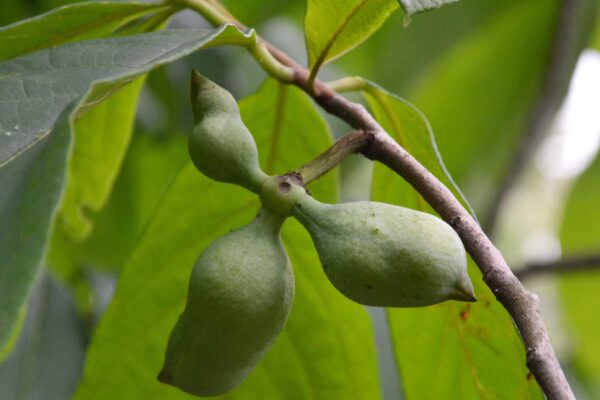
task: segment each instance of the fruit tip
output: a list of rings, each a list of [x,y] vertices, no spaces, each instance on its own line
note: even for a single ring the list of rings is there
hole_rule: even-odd
[[[201,74],[198,70],[194,69],[192,69],[191,74],[191,78],[193,82],[201,82],[207,80],[207,78]]]
[[[191,93],[192,101],[197,97],[199,92],[202,91],[207,84],[210,83],[210,80],[195,69],[193,69],[191,73]]]
[[[461,280],[455,287],[455,299],[467,302],[475,302],[477,301],[471,281],[467,278],[468,279]]]

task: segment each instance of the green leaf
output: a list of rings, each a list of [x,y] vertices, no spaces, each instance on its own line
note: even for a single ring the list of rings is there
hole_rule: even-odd
[[[407,15],[410,16],[421,12],[439,8],[444,5],[456,2],[457,0],[398,0],[404,9]]]
[[[465,399],[543,399],[543,395],[533,377],[528,373],[523,345],[508,314],[484,284],[474,264],[470,261],[470,272],[478,300],[475,304],[452,301],[429,307],[410,309],[388,309],[389,321],[403,385],[407,399],[434,399],[438,398]]]
[[[596,272],[582,273],[576,274],[566,274],[560,277],[561,293],[561,298],[566,316],[565,319],[569,322],[570,332],[573,336],[571,343],[573,347],[573,362],[578,373],[589,391],[589,398],[598,398],[600,394],[600,361],[596,355],[600,353],[600,344],[597,339],[600,334],[600,318],[597,313],[598,299],[598,294],[600,290],[600,275]],[[594,163],[583,175],[575,185],[566,207],[560,235],[564,256],[587,254],[597,254],[600,250],[600,225],[596,222],[600,220],[600,157],[597,157]]]
[[[365,94],[375,117],[385,130],[405,149],[450,189],[469,211],[470,206],[444,165],[441,154],[439,152],[431,126],[423,114],[407,101],[371,83]],[[372,189],[377,198],[381,197],[407,207],[424,210],[430,210],[421,196],[404,180],[398,174],[376,162],[373,175]]]
[[[5,60],[38,50],[71,42],[79,41],[106,36],[133,21],[149,14],[173,9],[174,8],[158,4],[135,2],[123,2],[95,1],[63,6],[41,15],[0,28],[0,61]]]
[[[113,399],[116,393],[126,393],[130,399],[175,399],[191,397],[176,389],[158,382],[156,376],[162,364],[169,332],[184,304],[188,277],[196,258],[211,241],[232,229],[248,222],[259,208],[256,197],[235,186],[213,182],[199,174],[189,162],[166,191],[155,214],[140,240],[123,272],[114,298],[97,330],[90,348],[83,380],[75,399]],[[296,297],[289,321],[274,346],[242,385],[224,397],[229,399],[270,398],[302,399],[311,397],[372,399],[378,397],[374,343],[369,319],[362,307],[350,302],[337,293],[325,279],[308,235],[298,224],[288,221],[284,228],[283,239],[295,269],[296,281]],[[256,139],[263,164],[271,162],[273,169],[285,171],[289,167],[283,159],[289,155],[292,160],[310,158],[331,143],[325,124],[301,90],[268,81],[256,94],[241,102],[242,115]],[[320,197],[335,198],[335,176],[330,176],[321,186],[312,188]]]
[[[68,166],[67,184],[52,237],[51,246],[49,253],[49,262],[64,279],[76,285],[80,283],[87,285],[83,278],[83,273],[78,268],[90,261],[88,257],[98,256],[102,259],[119,256],[115,251],[106,252],[96,238],[86,243],[77,243],[87,238],[93,226],[94,217],[106,204],[132,136],[138,96],[146,77],[139,79],[89,111],[78,120],[75,127],[75,142]],[[139,33],[163,28],[166,20],[170,16],[170,12],[164,12],[155,15],[141,23],[126,27],[129,34]],[[140,228],[130,217],[139,214],[137,210],[145,208],[146,202],[119,216],[119,222],[129,218],[129,223],[110,233],[111,240],[118,238],[127,242],[125,233],[136,232],[130,228]],[[113,267],[121,263],[108,263]],[[134,180],[137,188],[141,182]],[[160,171],[153,176],[161,176]],[[90,296],[83,296],[84,300]]]
[[[45,242],[54,213],[54,206],[58,202],[64,183],[65,167],[70,141],[71,115],[78,105],[81,98],[74,100],[61,114],[53,129],[30,146],[27,152],[1,166],[0,174],[0,251],[0,346],[4,354],[9,350],[24,314],[24,309],[30,288],[36,277],[40,261],[45,250]]]
[[[230,25],[214,30],[176,30],[70,44],[33,53],[0,64],[0,102],[2,109],[0,116],[0,187],[5,188],[0,195],[0,289],[0,349],[4,344],[13,330],[18,310],[25,301],[45,251],[45,245],[52,217],[64,184],[65,163],[70,141],[68,133],[52,134],[54,125],[69,103],[85,95],[93,83],[102,80],[78,107],[89,107],[99,103],[112,93],[151,69],[184,56],[206,45],[229,39],[253,40],[252,31],[246,36]],[[63,130],[69,129],[67,121],[72,115],[63,115]]]
[[[85,315],[94,314],[98,308],[100,300],[90,286],[89,270],[121,271],[158,205],[164,193],[182,167],[189,159],[186,143],[181,135],[169,135],[165,137],[157,137],[144,133],[137,132],[128,148],[127,154],[107,205],[99,214],[91,213],[93,231],[85,240],[76,242],[63,232],[61,224],[56,224],[52,234],[47,262],[58,276],[71,287],[76,295],[77,304],[81,313]]]
[[[137,104],[137,97],[145,79],[139,79],[117,93],[108,100],[95,107],[78,120],[75,126],[75,146],[69,161],[68,170],[67,186],[59,213],[57,223],[63,225],[62,230],[75,240],[81,240],[88,236],[92,227],[88,216],[89,212],[98,212],[104,207],[110,192],[130,140]]]
[[[304,24],[309,66],[312,75],[316,75],[316,73],[322,65],[342,55],[364,41],[378,29],[398,6],[397,1],[393,0],[343,0],[332,2],[328,1],[308,0]]]
[[[86,92],[91,83],[101,80],[106,82],[97,83],[95,89],[86,100],[86,108],[98,104],[108,96],[148,70],[182,57],[208,44],[215,45],[228,39],[253,40],[253,31],[246,36],[231,25],[213,30],[170,30],[118,38],[81,42],[41,51],[14,59],[0,64],[0,99],[5,105],[5,111],[0,117],[0,166],[25,151],[28,147],[44,136],[56,117],[67,104],[78,95]]]
[[[154,137],[145,133],[138,133],[134,135],[108,202],[99,214],[91,212],[91,217],[94,228],[90,236],[80,242],[74,242],[63,231],[61,225],[57,224],[54,230],[48,257],[50,265],[64,280],[71,281],[80,279],[79,267],[86,266],[106,270],[118,271],[122,269],[143,230],[156,209],[164,192],[185,163],[189,160],[186,142],[178,135],[170,135],[166,137]]]

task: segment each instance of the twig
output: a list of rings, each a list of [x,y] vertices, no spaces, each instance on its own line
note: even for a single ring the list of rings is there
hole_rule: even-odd
[[[501,254],[474,219],[453,195],[451,191],[411,155],[390,137],[361,104],[351,102],[317,79],[308,86],[309,72],[284,53],[268,43],[264,42],[268,49],[279,62],[291,68],[294,72],[293,84],[304,90],[326,111],[337,116],[356,129],[369,132],[373,139],[368,141],[363,153],[372,159],[382,162],[400,175],[416,189],[423,197],[456,231],[461,238],[465,247],[482,272],[484,281],[511,315],[520,333],[526,349],[527,365],[549,400],[575,398],[555,355],[540,313],[538,297],[527,290],[512,272]]]
[[[526,279],[532,276],[545,273],[569,273],[594,269],[600,269],[600,254],[593,254],[591,255],[575,256],[554,261],[530,263],[516,270],[515,275],[521,280]]]
[[[320,177],[336,166],[349,155],[355,153],[360,152],[368,146],[370,136],[365,131],[354,131],[345,135],[337,141],[328,149],[320,155],[306,164],[302,166],[295,172],[300,176],[303,183],[306,184]]]
[[[571,75],[575,66],[578,49],[578,31],[581,27],[582,20],[585,16],[584,7],[587,0],[563,0],[556,24],[549,62],[543,84],[537,97],[537,102],[533,107],[525,124],[525,128],[516,152],[508,167],[503,179],[484,220],[484,229],[489,235],[493,234],[502,204],[520,176],[532,154],[543,138],[568,89]]]

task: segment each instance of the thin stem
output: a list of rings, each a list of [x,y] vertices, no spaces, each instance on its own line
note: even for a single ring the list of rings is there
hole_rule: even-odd
[[[256,40],[252,45],[248,46],[248,49],[255,59],[267,74],[283,83],[291,83],[294,78],[294,70],[282,64],[272,55],[264,44],[260,41]]]
[[[295,172],[300,175],[303,183],[306,184],[320,177],[339,164],[349,155],[362,151],[368,145],[369,139],[369,134],[363,131],[354,131],[347,134],[334,143],[331,147],[317,157],[301,167]]]
[[[419,192],[423,197],[457,233],[471,256],[483,274],[483,278],[501,304],[505,307],[512,317],[518,329],[526,349],[527,365],[546,395],[548,399],[575,399],[573,393],[556,357],[548,336],[540,311],[538,297],[527,290],[512,272],[502,255],[474,219],[455,197],[449,189],[402,147],[391,138],[361,104],[351,102],[317,79],[309,85],[309,72],[286,54],[268,43],[263,42],[274,58],[294,71],[293,84],[307,92],[323,109],[345,121],[354,128],[369,133],[369,140],[363,149],[363,154],[384,164],[399,174]]]
[[[220,26],[232,22],[232,17],[223,7],[207,0],[171,0],[170,2],[174,4],[182,5],[199,13],[213,26]]]
[[[251,54],[267,74],[284,83],[288,83],[292,82],[294,73],[292,69],[279,62],[269,51],[265,45],[256,34],[252,34],[247,39],[241,38],[228,38],[215,41],[213,46],[220,45],[240,45],[246,47]],[[226,24],[231,24],[243,30],[248,29],[236,20],[221,4],[207,0],[172,0],[173,3],[184,5],[196,11],[204,17],[214,26],[220,26]]]
[[[355,91],[366,90],[369,85],[367,80],[361,77],[356,76],[352,77],[346,77],[327,83],[327,86],[332,90],[338,93],[341,93]]]
[[[571,273],[581,271],[596,269],[600,269],[600,254],[593,254],[589,255],[580,255],[553,261],[530,263],[516,270],[515,275],[522,280],[539,274],[548,273]]]

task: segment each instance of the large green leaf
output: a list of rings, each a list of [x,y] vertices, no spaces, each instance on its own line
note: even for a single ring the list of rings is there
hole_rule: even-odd
[[[62,225],[62,230],[75,240],[81,240],[90,233],[92,226],[86,213],[100,211],[107,201],[112,186],[130,140],[137,104],[137,97],[144,82],[143,78],[138,80],[122,90],[84,115],[75,125],[75,147],[68,166],[67,186],[59,213],[57,222]]]
[[[92,267],[98,269],[119,271],[123,267],[143,230],[157,207],[164,192],[189,157],[183,136],[154,137],[144,132],[134,135],[108,202],[100,213],[90,213],[94,229],[84,241],[74,242],[62,231],[62,226],[58,224],[54,230],[49,255],[49,262],[62,278],[75,281],[81,278],[80,267]]]
[[[57,203],[64,184],[65,166],[69,148],[73,112],[78,106],[80,98],[73,101],[59,117],[53,129],[49,130],[46,135],[29,147],[28,151],[10,162],[2,165],[0,172],[0,255],[0,347],[4,356],[9,351],[23,317],[25,304],[29,290],[37,274],[39,264],[45,250],[46,237],[54,214],[54,207]]]
[[[570,322],[571,332],[574,336],[572,341],[574,354],[573,361],[577,371],[589,390],[589,398],[600,398],[600,360],[597,356],[600,352],[600,344],[598,340],[600,333],[600,317],[597,312],[598,306],[598,294],[600,290],[600,275],[596,272],[568,274],[561,277],[561,292],[566,318]],[[598,157],[592,166],[584,174],[576,184],[567,205],[561,230],[561,240],[564,256],[579,255],[589,253],[597,254],[600,250],[600,173],[600,157]]]
[[[245,36],[234,27],[226,26],[215,30],[176,30],[70,44],[29,54],[0,64],[0,104],[2,108],[0,115],[0,187],[4,188],[0,196],[0,315],[0,348],[7,341],[15,323],[18,311],[25,300],[42,258],[52,217],[64,184],[65,161],[70,142],[69,135],[54,135],[56,139],[49,140],[57,119],[69,103],[85,95],[94,82],[101,81],[79,106],[89,108],[140,75],[156,67],[184,56],[208,44],[214,44],[221,40],[254,40],[252,33]],[[65,122],[76,115],[64,115]],[[68,130],[68,122],[62,125]]]
[[[93,1],[59,7],[47,13],[0,28],[0,60],[5,60],[38,50],[71,42],[106,36],[134,20],[152,13],[168,10],[173,8],[158,4],[135,2],[125,2]]]
[[[188,163],[166,191],[155,214],[140,240],[123,272],[114,298],[94,337],[89,353],[83,380],[75,399],[112,399],[116,394],[132,399],[174,399],[191,397],[176,389],[159,383],[155,378],[163,360],[168,334],[184,304],[188,276],[199,253],[213,240],[233,228],[248,222],[259,207],[256,197],[235,186],[213,182],[202,176]],[[224,398],[250,399],[273,398],[303,399],[312,397],[373,399],[378,396],[373,338],[369,319],[363,308],[346,300],[326,281],[307,233],[295,222],[287,221],[282,236],[296,272],[296,297],[290,319],[274,346],[242,385]],[[271,81],[261,87],[258,93],[241,102],[242,115],[258,142],[262,165],[278,172],[285,172],[329,145],[330,139],[325,125],[304,93],[295,88],[283,86]],[[335,175],[312,188],[319,197],[335,199]]]
[[[399,6],[396,0],[348,0],[330,1],[308,0],[304,24],[309,66],[315,74],[323,64],[342,55],[364,41],[380,27],[391,13]]]
[[[0,64],[0,98],[4,111],[0,117],[0,166],[27,151],[28,147],[44,136],[66,104],[87,90],[92,82],[103,80],[88,98],[85,106],[92,106],[102,101],[110,94],[150,69],[182,57],[208,44],[215,45],[229,40],[250,41],[254,40],[253,32],[244,35],[231,25],[213,30],[171,30],[125,37],[81,42],[48,49],[14,59]]]
[[[133,138],[107,205],[99,214],[90,213],[93,229],[90,235],[83,241],[73,241],[63,230],[63,225],[56,223],[52,235],[47,262],[63,281],[67,282],[76,294],[76,298],[80,311],[85,314],[93,314],[98,308],[100,300],[90,286],[90,270],[120,271],[123,267],[173,179],[189,159],[186,145],[181,135],[171,135],[160,137],[138,132]]]

